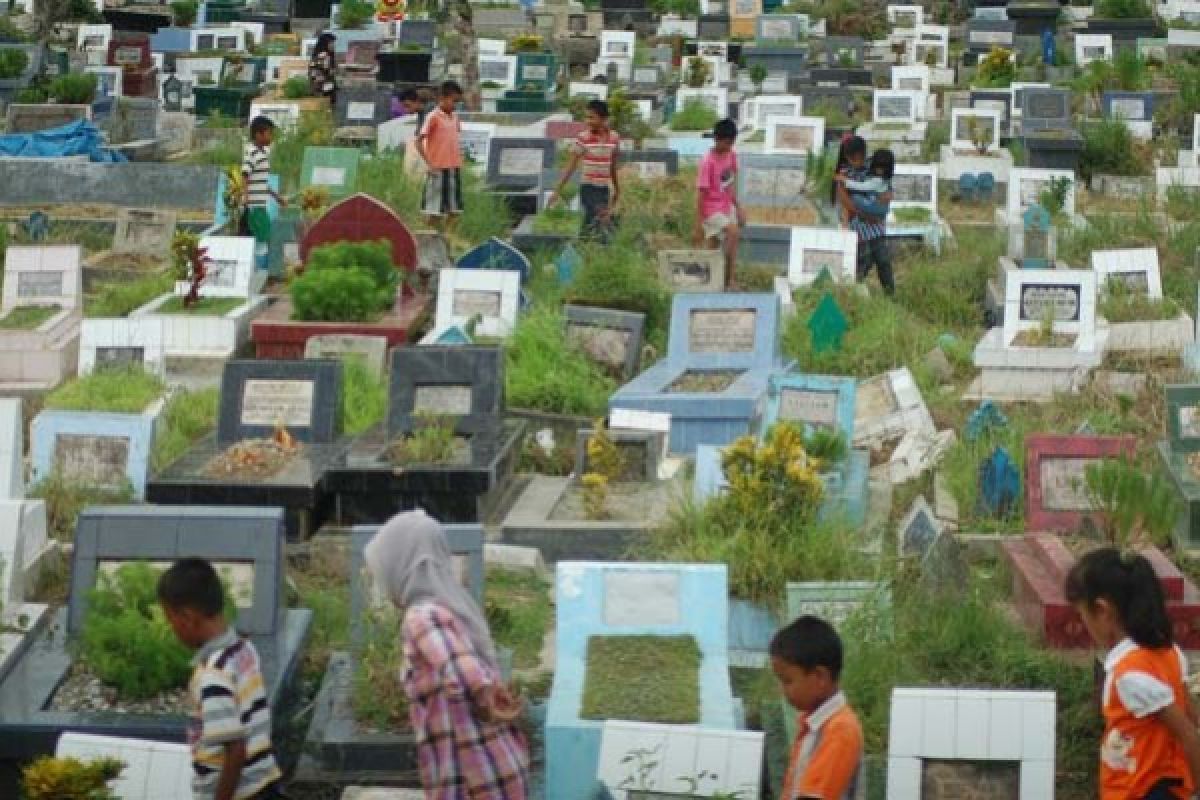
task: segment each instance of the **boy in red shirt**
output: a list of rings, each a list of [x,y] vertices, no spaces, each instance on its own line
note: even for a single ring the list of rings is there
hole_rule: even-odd
[[[727,289],[736,289],[735,270],[740,228],[745,225],[745,216],[737,202],[736,187],[738,166],[733,147],[737,134],[736,124],[731,119],[721,119],[713,129],[714,145],[700,162],[697,178],[697,213],[694,241],[698,247],[705,241],[710,249],[715,249],[722,237],[726,268],[725,284]]]
[[[455,113],[455,108],[462,96],[462,88],[455,81],[447,81],[441,85],[437,108],[427,114],[416,141],[416,149],[428,168],[421,210],[429,217],[430,225],[436,227],[437,221],[446,218],[445,228],[449,230],[463,210],[461,183],[462,154],[460,142],[461,122]]]
[[[563,188],[582,160],[583,166],[580,189],[580,200],[584,213],[581,234],[584,238],[595,237],[606,243],[613,229],[613,211],[619,198],[619,188],[617,166],[620,136],[609,127],[609,109],[606,101],[594,100],[588,102],[585,118],[587,129],[580,134],[570,148],[571,156],[556,189],[549,198],[548,206],[553,206],[557,201]]]

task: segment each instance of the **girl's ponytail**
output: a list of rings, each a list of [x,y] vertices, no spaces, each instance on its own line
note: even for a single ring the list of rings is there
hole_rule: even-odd
[[[1101,548],[1087,553],[1076,563],[1067,576],[1065,590],[1068,603],[1091,605],[1102,598],[1112,604],[1127,635],[1140,646],[1155,649],[1169,646],[1172,642],[1172,629],[1160,583],[1152,565],[1145,557],[1133,552],[1122,553],[1114,548]]]

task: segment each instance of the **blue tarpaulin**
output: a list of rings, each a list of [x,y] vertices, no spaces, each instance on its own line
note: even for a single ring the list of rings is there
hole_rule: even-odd
[[[128,161],[124,155],[104,147],[100,131],[87,120],[78,120],[62,126],[32,133],[0,135],[0,156],[15,157],[46,158],[87,155],[92,162],[115,163]]]

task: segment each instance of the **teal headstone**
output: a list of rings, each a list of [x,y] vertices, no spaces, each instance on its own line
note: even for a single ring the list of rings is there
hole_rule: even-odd
[[[814,351],[819,353],[829,350],[836,350],[840,349],[843,337],[848,327],[847,319],[831,293],[826,292],[807,323],[811,336]]]
[[[1023,242],[1021,267],[1029,269],[1043,269],[1049,267],[1050,253],[1050,215],[1041,205],[1034,203],[1022,215],[1023,230],[1022,235]]]

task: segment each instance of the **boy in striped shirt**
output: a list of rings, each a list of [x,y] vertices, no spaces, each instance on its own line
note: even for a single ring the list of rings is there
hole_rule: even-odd
[[[570,146],[571,156],[556,189],[549,199],[548,206],[553,206],[557,201],[563,188],[582,160],[580,199],[584,214],[581,235],[586,238],[595,236],[605,243],[613,230],[613,211],[619,198],[619,188],[617,166],[620,136],[609,127],[609,109],[606,101],[592,100],[587,103],[585,118],[586,128]]]
[[[282,797],[277,788],[282,776],[271,745],[271,719],[258,655],[252,643],[240,637],[224,617],[224,596],[218,575],[210,563],[202,559],[190,558],[178,561],[161,576],[157,588],[159,602],[172,629],[183,644],[196,650],[189,690],[193,710],[188,729],[193,765],[192,783],[194,800],[265,800]]]
[[[242,236],[254,234],[261,241],[269,240],[269,218],[267,214],[268,201],[273,197],[282,208],[287,206],[285,199],[269,187],[270,153],[275,125],[267,116],[257,116],[250,122],[250,141],[245,144],[241,169],[245,182],[245,204],[239,232]],[[266,230],[260,235],[255,229],[266,225]]]

